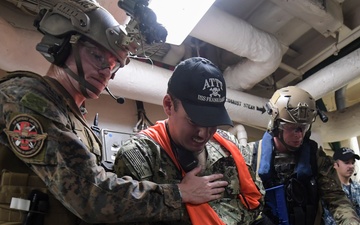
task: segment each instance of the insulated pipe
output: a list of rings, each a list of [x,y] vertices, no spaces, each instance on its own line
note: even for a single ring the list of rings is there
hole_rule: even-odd
[[[109,82],[109,86],[112,92],[116,95],[131,99],[139,100],[158,105],[162,105],[162,101],[163,97],[166,93],[167,83],[173,71],[171,71],[145,63],[140,62],[136,60],[132,60],[130,64],[119,70],[115,76],[115,80]],[[268,126],[267,125],[269,118],[266,113],[264,106],[267,101],[267,99],[255,96],[245,93],[229,89],[227,89],[227,101],[225,105],[232,120],[240,123],[254,127],[259,127],[263,128]]]
[[[158,105],[162,105],[162,101],[167,89],[167,83],[171,75],[172,71],[155,66],[135,60],[131,60],[128,65],[118,70],[115,77],[113,81],[110,81],[108,86],[115,95],[120,96],[131,99],[150,103]]]
[[[190,35],[213,45],[219,47],[242,57],[246,57],[247,61],[242,61],[236,65],[227,68],[224,72],[224,77],[229,88],[236,90],[246,90],[250,89],[255,85],[274,72],[278,68],[282,58],[282,54],[281,45],[274,36],[258,29],[252,26],[246,22],[223,11],[214,6],[212,6],[198,23],[192,31]]]
[[[127,67],[119,70],[115,80],[119,82],[110,82],[110,87],[114,86],[113,92],[120,96],[123,96],[132,99],[136,99],[155,104],[161,105],[163,96],[166,92],[167,82],[171,75],[171,71],[156,67],[133,60]],[[357,78],[360,68],[356,68],[355,64],[358,60],[360,49],[334,63],[329,65],[297,85],[308,91],[317,99],[329,92],[333,91]],[[228,89],[227,94],[228,99],[226,105],[226,107],[232,120],[253,127],[266,128],[269,120],[269,117],[265,111],[264,105],[269,100],[241,92]],[[326,113],[329,118],[329,122],[323,123],[318,120],[313,126],[313,128],[321,131],[324,142],[328,142],[339,141],[354,136],[360,136],[360,123],[353,115],[357,116],[360,111],[360,106],[353,106],[343,113],[335,112],[330,112]],[[334,76],[334,74],[330,72],[335,70],[339,78]],[[343,126],[347,124],[340,132],[338,132],[339,128]],[[338,80],[346,80],[344,83]],[[331,87],[330,90],[324,86]],[[346,73],[342,73],[343,69]]]
[[[118,71],[115,81],[110,82],[111,91],[116,95],[151,103],[161,105],[163,96],[166,92],[167,82],[171,75],[170,71],[133,60],[130,64]],[[15,28],[0,18],[0,40],[3,44],[0,50],[0,68],[9,71],[20,69],[25,70],[30,70],[44,75],[50,65],[33,47],[40,41],[41,35],[35,31],[31,31]],[[317,99],[329,92],[335,91],[358,77],[360,68],[355,66],[359,59],[360,50],[356,50],[334,63],[324,68],[297,85],[307,90]],[[254,127],[266,128],[269,118],[263,107],[267,101],[267,99],[228,89],[228,100],[226,106],[233,121],[248,125]],[[349,138],[355,136],[360,136],[356,132],[360,132],[360,124],[355,122],[359,119],[360,106],[355,106],[348,109],[343,113],[335,112],[327,113],[329,119],[328,123],[318,125],[314,124],[313,128],[315,129],[317,125],[321,132],[326,132],[322,135],[324,141],[331,142]],[[348,126],[343,128],[342,124],[348,124]],[[341,132],[338,132],[340,127]]]
[[[234,127],[229,128],[229,132],[230,132],[236,136],[239,141],[239,142],[242,146],[246,146],[248,141],[247,141],[248,139],[246,130],[243,125],[239,124]]]
[[[112,92],[116,95],[151,103],[161,105],[163,96],[166,92],[167,82],[171,75],[171,71],[134,60],[132,60],[130,64],[118,71],[114,81],[109,82]],[[35,46],[41,38],[40,33],[15,28],[0,18],[0,28],[3,32],[0,33],[0,40],[4,44],[0,51],[0,55],[8,57],[1,57],[0,66],[2,69],[10,71],[19,69],[34,71],[44,75],[48,68],[49,64],[34,48],[29,48],[29,46]],[[328,66],[314,74],[309,78],[298,84],[298,86],[306,89],[317,99],[329,92],[336,90],[352,80],[358,77],[360,68],[356,68],[356,64],[359,60],[359,49],[338,61]],[[228,100],[226,107],[232,120],[244,124],[254,127],[266,128],[269,118],[263,107],[267,101],[267,99],[228,89]],[[359,107],[340,113],[335,112],[327,113],[329,119],[328,123],[314,124],[313,128],[318,129],[322,132],[323,140],[329,142],[337,141],[354,136],[360,136],[360,134],[355,135],[360,129],[360,124],[356,124],[357,119],[351,115],[360,112]],[[338,132],[339,128],[346,124],[346,129],[342,129],[342,132]]]
[[[343,87],[335,91],[335,97],[336,109],[340,111],[341,111],[346,108],[346,86]]]
[[[343,87],[350,82],[360,77],[360,68],[359,64],[360,60],[360,49],[357,49],[333,63],[325,67],[303,81],[295,85],[309,92],[315,99],[319,99],[328,93],[335,91]]]

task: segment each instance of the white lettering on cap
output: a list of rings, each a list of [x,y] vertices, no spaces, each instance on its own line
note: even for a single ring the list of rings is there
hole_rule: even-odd
[[[223,89],[223,85],[221,81],[219,79],[215,78],[208,78],[210,79],[205,79],[204,83],[203,90],[213,88],[215,87],[220,89],[218,90],[222,90]]]
[[[225,101],[225,97],[222,97],[220,93],[219,92],[223,90],[223,84],[219,79],[215,78],[208,78],[210,79],[205,79],[203,89],[201,90],[206,90],[207,88],[210,92],[209,96],[199,95],[198,94],[198,99],[199,101],[220,103]]]

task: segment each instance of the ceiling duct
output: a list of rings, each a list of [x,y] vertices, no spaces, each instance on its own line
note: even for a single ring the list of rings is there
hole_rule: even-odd
[[[214,6],[212,6],[198,23],[190,34],[192,36],[233,53],[239,56],[247,58],[245,61],[241,60],[241,62],[233,66],[228,67],[224,72],[224,77],[229,88],[236,90],[248,90],[275,71],[281,63],[282,55],[281,45],[274,36],[256,28],[246,22],[223,11]]]

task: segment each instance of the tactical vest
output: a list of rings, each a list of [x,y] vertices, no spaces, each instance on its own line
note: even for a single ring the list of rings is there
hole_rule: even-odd
[[[280,225],[309,225],[318,224],[320,218],[317,217],[317,213],[319,206],[319,197],[317,189],[317,183],[316,179],[317,171],[316,156],[317,146],[316,142],[309,140],[309,144],[311,149],[310,159],[310,163],[313,175],[299,179],[294,171],[293,175],[283,183],[283,188],[275,185],[277,189],[274,189],[273,184],[276,183],[276,177],[273,173],[276,171],[272,170],[272,174],[268,182],[263,180],[263,183],[267,191],[265,198],[266,204],[264,208],[264,213],[270,217],[274,216],[274,208],[270,207],[277,207],[276,210],[279,214],[280,208],[286,207],[287,211],[286,222],[281,217],[279,222]],[[262,140],[254,144],[254,151],[255,155],[253,159],[252,166],[256,165],[257,172],[259,170],[260,158],[262,151]],[[280,193],[285,202],[285,206],[278,206],[279,202],[278,202]],[[279,215],[275,215],[275,220],[279,220]],[[274,154],[271,160],[274,161]],[[269,215],[270,212],[273,215]]]
[[[73,225],[80,224],[80,220],[63,206],[59,201],[55,199],[51,193],[47,189],[43,181],[28,168],[22,161],[17,158],[12,151],[4,146],[0,146],[0,165],[1,169],[0,192],[0,224],[9,225],[18,225],[22,224],[26,217],[30,216],[29,212],[19,210],[10,208],[11,201],[15,198],[22,199],[29,199],[30,193],[35,190],[49,196],[47,202],[39,202],[39,204],[46,204],[49,206],[48,211],[44,215],[44,225],[53,225],[58,224],[60,225],[69,224]]]
[[[87,224],[78,218],[61,204],[48,190],[44,182],[22,161],[16,156],[8,146],[0,144],[0,169],[1,173],[0,182],[0,224],[9,225],[19,225],[30,218],[38,213],[42,214],[43,224],[31,223],[25,225],[83,225]],[[69,113],[68,117],[69,121],[74,127],[74,132],[92,152],[96,155],[99,160],[101,159],[101,142],[92,132],[84,120],[74,113]],[[37,196],[45,196],[45,198],[40,200],[36,203],[37,207],[30,206],[30,212],[11,208],[9,204],[14,203],[14,199],[25,199],[34,200],[34,193],[37,193]],[[41,80],[46,85],[58,90],[58,88],[43,78],[28,72],[20,71],[22,72],[13,74],[0,80],[1,83],[13,77],[24,76],[30,76]],[[4,140],[6,136],[2,130],[0,130],[0,138]],[[44,210],[44,212],[38,212]]]

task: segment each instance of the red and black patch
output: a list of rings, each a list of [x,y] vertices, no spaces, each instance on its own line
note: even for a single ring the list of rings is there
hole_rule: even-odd
[[[43,129],[39,121],[33,117],[25,114],[21,114],[14,117],[10,122],[8,127],[5,131],[9,139],[9,142],[11,146],[20,156],[25,157],[32,157],[36,155],[41,149],[48,134],[43,133]]]

